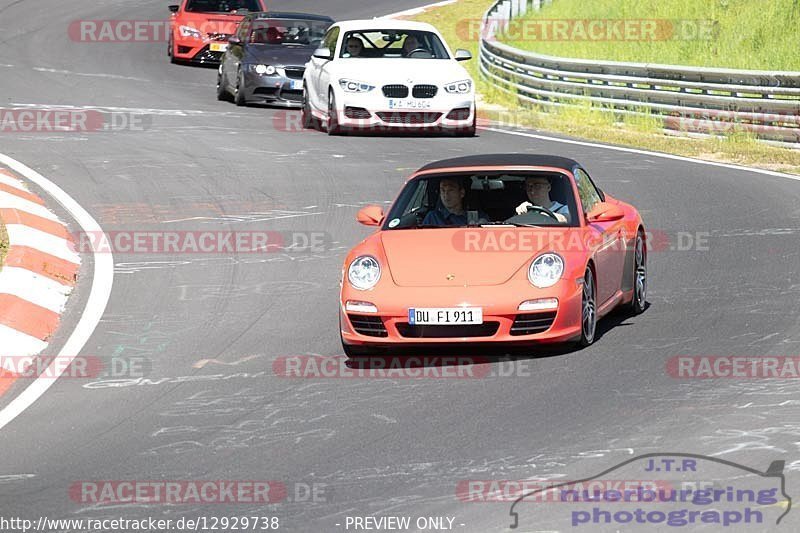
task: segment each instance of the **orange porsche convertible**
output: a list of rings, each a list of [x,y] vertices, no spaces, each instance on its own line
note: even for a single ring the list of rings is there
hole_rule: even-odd
[[[493,343],[522,344],[575,342],[588,347],[595,339],[597,320],[620,305],[636,315],[645,309],[647,283],[645,227],[636,209],[599,189],[580,165],[571,159],[546,155],[498,154],[463,157],[436,162],[423,167],[410,177],[386,215],[379,206],[364,207],[358,214],[358,222],[379,229],[351,250],[343,265],[340,304],[340,327],[343,349],[348,356],[367,355],[386,347],[450,343]]]

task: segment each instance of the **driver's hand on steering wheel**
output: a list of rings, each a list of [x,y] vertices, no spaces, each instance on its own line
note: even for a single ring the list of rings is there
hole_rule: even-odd
[[[526,201],[517,206],[516,211],[517,214],[520,215],[527,213],[529,207],[534,207],[531,202]],[[559,222],[566,223],[567,221],[566,217],[563,214],[555,213],[554,214]]]

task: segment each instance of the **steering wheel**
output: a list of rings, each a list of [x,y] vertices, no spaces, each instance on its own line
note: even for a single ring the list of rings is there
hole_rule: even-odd
[[[416,48],[408,53],[406,57],[412,57],[415,53],[422,52],[427,54],[431,54],[432,53],[428,50],[424,48]]]
[[[545,208],[546,207],[538,206],[531,205],[527,207],[527,211],[534,211],[539,212],[559,222],[557,215],[549,209]]]

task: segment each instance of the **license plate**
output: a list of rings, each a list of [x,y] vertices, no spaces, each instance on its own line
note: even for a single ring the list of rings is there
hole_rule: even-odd
[[[210,46],[210,51],[215,52],[223,52],[227,51],[228,43],[211,43]]]
[[[303,88],[303,80],[291,80],[290,87],[293,90],[302,90]]]
[[[483,324],[482,308],[410,308],[408,312],[409,325],[478,325]]]
[[[388,103],[390,109],[431,109],[431,102],[426,100],[408,99],[389,99]]]

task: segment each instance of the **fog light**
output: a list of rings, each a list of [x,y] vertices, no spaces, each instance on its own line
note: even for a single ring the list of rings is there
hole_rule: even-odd
[[[546,311],[557,310],[558,306],[558,298],[546,298],[542,299],[530,300],[523,302],[519,305],[518,310],[523,311]]]
[[[347,311],[362,313],[378,313],[377,307],[373,304],[369,302],[357,301],[352,301],[348,300],[345,307]]]

